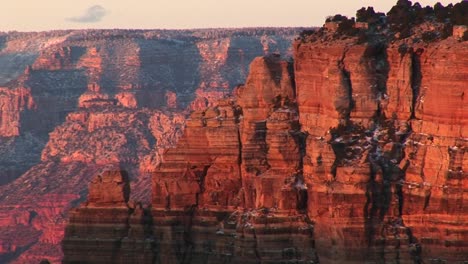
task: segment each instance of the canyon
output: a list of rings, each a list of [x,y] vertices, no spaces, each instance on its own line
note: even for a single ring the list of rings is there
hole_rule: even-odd
[[[2,167],[0,194],[0,262],[37,263],[43,260],[66,263],[464,263],[468,260],[467,159],[468,139],[467,133],[468,23],[461,14],[468,9],[467,1],[448,7],[426,8],[401,0],[385,15],[370,8],[358,10],[357,20],[338,15],[328,18],[321,29],[265,29],[172,31],[102,30],[0,34],[0,65],[6,65],[0,76],[0,124]]]
[[[104,168],[122,168],[127,171],[132,189],[132,199],[144,202],[151,201],[151,174],[159,163],[164,149],[174,146],[184,131],[186,115],[192,110],[205,108],[231,92],[237,84],[244,83],[252,58],[274,52],[288,56],[292,54],[291,43],[301,28],[257,28],[253,29],[146,30],[71,30],[30,33],[12,32],[0,33],[0,244],[0,262],[23,263],[39,263],[43,258],[57,264],[63,257],[60,245],[63,238],[68,211],[86,199],[88,182]]]
[[[336,38],[334,30],[323,29],[303,36],[294,41],[294,60],[282,59],[277,53],[253,59],[246,82],[235,89],[233,94],[204,109],[192,112],[186,123],[186,128],[175,146],[164,151],[152,177],[152,204],[142,204],[122,197],[131,196],[122,188],[117,190],[118,201],[114,202],[107,197],[95,200],[93,194],[100,191],[94,182],[108,175],[126,175],[119,168],[99,174],[91,184],[88,200],[72,211],[63,242],[64,262],[115,263],[141,262],[146,263],[463,263],[468,260],[467,228],[468,212],[465,202],[468,188],[466,151],[468,146],[466,130],[468,115],[465,93],[468,81],[468,44],[455,36],[430,42],[415,42],[418,27],[412,37],[401,39],[384,38],[379,34],[369,36],[369,40],[363,43],[353,36]]]

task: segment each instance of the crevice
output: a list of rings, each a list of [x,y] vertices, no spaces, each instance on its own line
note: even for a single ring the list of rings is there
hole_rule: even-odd
[[[381,120],[385,119],[383,108],[384,108],[383,104],[387,97],[387,86],[388,76],[390,69],[387,53],[387,46],[386,42],[379,41],[371,45],[367,46],[364,56],[369,63],[366,64],[367,74],[375,76],[375,82],[372,86],[372,93],[376,95],[377,105],[377,109],[375,114],[374,119]]]
[[[375,182],[376,172],[374,168],[371,163],[370,168],[370,180],[367,184],[366,189],[366,202],[364,206],[364,225],[365,237],[370,248],[372,244],[375,232],[374,225],[374,217],[376,213],[377,209],[376,204],[376,200],[379,196],[376,196],[376,184]]]
[[[431,191],[430,189],[425,191],[424,204],[423,210],[426,210],[429,205],[431,196]]]
[[[205,191],[205,179],[208,171],[211,166],[212,165],[205,165],[203,168],[203,170],[198,170],[194,171],[196,178],[200,187],[200,191],[197,195],[197,201],[196,206],[200,205],[199,204],[198,196],[204,193]]]
[[[242,154],[243,146],[241,138],[241,135],[239,127],[236,128],[238,144],[238,159],[237,164],[239,165],[239,169],[242,162],[242,157],[243,159]]]
[[[268,70],[269,70],[270,78],[274,80],[275,84],[275,85],[279,86],[281,83],[282,72],[282,68],[280,62],[280,54],[276,53],[274,53],[268,55],[264,57],[265,59],[265,64]]]
[[[340,70],[341,78],[341,85],[344,90],[344,99],[339,101],[335,101],[335,106],[336,110],[340,113],[341,117],[344,121],[345,125],[349,124],[351,113],[355,106],[355,103],[352,97],[353,89],[352,87],[351,74],[346,68],[345,62],[346,55],[349,50],[349,47],[345,47],[342,56],[338,62],[338,69]]]
[[[247,197],[246,196],[246,189],[244,176],[242,172],[242,164],[243,154],[242,156],[243,148],[243,144],[241,135],[240,124],[240,120],[243,113],[242,109],[239,105],[234,108],[234,113],[236,125],[237,138],[238,144],[238,158],[237,163],[241,185],[242,191],[241,189],[242,194],[241,195],[244,206],[245,205]]]
[[[396,193],[398,200],[398,215],[400,218],[403,214],[404,203],[405,201],[403,193],[403,185],[406,179],[406,171],[410,165],[409,161],[406,161],[405,165],[403,167],[400,172],[400,182],[396,184]]]
[[[152,255],[151,256],[151,263],[157,263],[157,259],[160,257],[159,255],[161,252],[159,245],[158,246],[159,242],[155,237],[154,231],[153,229],[154,225],[152,211],[150,207],[146,207],[148,208],[142,208],[143,210],[143,216],[140,223],[143,227],[144,232],[145,236],[145,243],[150,243],[151,251]]]
[[[383,161],[386,162],[382,164],[381,167],[383,178],[383,182],[381,187],[380,198],[381,196],[379,207],[379,213],[380,213],[379,217],[379,221],[382,222],[390,207],[393,194],[392,195],[391,184],[391,177],[392,175],[390,166],[392,165],[387,161]]]
[[[33,220],[38,216],[38,213],[36,211],[32,210],[28,212],[30,213],[29,214],[28,225],[32,225]]]
[[[409,238],[409,250],[410,256],[414,264],[422,264],[423,262],[421,254],[422,254],[422,249],[421,245],[417,239],[413,234],[411,228],[407,227],[406,228],[407,237]],[[405,226],[403,222],[402,221],[402,225]]]
[[[296,144],[299,149],[299,162],[297,170],[297,174],[295,176],[295,186],[296,190],[297,210],[303,213],[307,213],[308,203],[308,194],[303,173],[303,165],[304,167],[303,161],[306,154],[306,141],[308,134],[298,130],[291,134]]]
[[[294,96],[294,98],[297,98],[297,91],[295,78],[294,65],[294,60],[291,56],[290,60],[288,60],[288,64],[287,68],[288,70],[289,76],[291,79],[291,84],[293,88]]]
[[[194,246],[194,242],[192,236],[192,230],[194,218],[195,218],[197,213],[197,209],[200,204],[200,199],[201,195],[205,192],[205,182],[207,173],[211,165],[204,165],[203,169],[199,169],[195,166],[191,167],[190,169],[192,173],[198,183],[200,191],[195,194],[196,197],[195,204],[186,207],[184,211],[182,220],[183,228],[183,246],[181,250],[181,263],[190,263],[191,261]]]
[[[420,99],[422,76],[421,65],[421,54],[422,54],[424,50],[420,48],[418,50],[414,51],[410,48],[411,56],[411,78],[410,82],[412,91],[412,102],[410,110],[411,112],[410,119],[415,119],[416,117],[415,112],[416,114],[416,109],[418,106],[418,102]]]
[[[303,167],[304,165],[303,160],[306,155],[306,142],[308,135],[307,133],[301,132],[300,133],[300,129],[297,130],[292,133],[291,134],[295,142],[299,149],[299,158],[298,171],[302,172],[303,171]]]

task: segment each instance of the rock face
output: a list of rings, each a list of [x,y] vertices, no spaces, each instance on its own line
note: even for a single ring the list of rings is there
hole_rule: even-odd
[[[151,191],[151,174],[159,163],[162,150],[174,145],[183,132],[186,114],[192,109],[204,108],[233,90],[234,86],[245,81],[251,60],[270,51],[291,54],[290,43],[300,29],[247,29],[243,30],[198,30],[178,31],[156,30],[75,30],[34,33],[0,33],[0,185],[0,219],[4,219],[0,228],[0,262],[36,263],[45,258],[58,263],[62,256],[59,244],[63,236],[65,219],[69,209],[85,199],[88,181],[104,166],[118,166],[127,171],[133,191],[132,199],[149,202]],[[16,232],[24,235],[10,236]]]
[[[316,249],[321,261],[340,263],[369,261],[382,262],[399,260],[420,262],[435,259],[454,262],[468,259],[464,223],[468,216],[463,201],[468,186],[465,153],[468,146],[466,131],[468,112],[464,110],[468,62],[465,58],[468,51],[466,43],[449,38],[429,44],[410,44],[409,40],[397,41],[389,44],[379,41],[357,44],[354,39],[337,40],[326,46],[319,41],[304,42],[298,41],[295,45],[295,75],[301,127],[307,134],[304,162],[304,178],[308,188],[308,215],[314,221]],[[453,49],[457,50],[456,54],[449,51]]]
[[[275,55],[254,59],[246,83],[235,90],[235,97],[220,100],[217,105],[193,112],[186,122],[186,128],[176,147],[166,150],[152,179],[152,208],[146,212],[152,220],[147,233],[153,240],[154,263],[283,263],[287,262],[358,263],[423,263],[436,262],[461,263],[468,260],[467,230],[468,212],[465,204],[468,181],[466,151],[468,147],[466,131],[468,114],[465,108],[468,61],[468,45],[453,37],[428,43],[418,43],[413,38],[391,41],[376,34],[366,42],[359,41],[354,37],[333,39],[325,45],[321,39],[298,39],[294,45],[294,63],[283,61]],[[84,253],[84,245],[68,251],[76,250]]]
[[[193,113],[187,123],[187,128],[176,149],[168,149],[159,168],[153,176],[153,216],[155,238],[170,237],[174,239],[160,241],[161,262],[166,263],[177,260],[177,256],[184,255],[185,259],[193,263],[245,262],[270,261],[315,261],[316,257],[312,245],[312,230],[309,219],[304,215],[299,213],[301,188],[297,189],[297,182],[301,180],[295,171],[299,168],[299,146],[295,140],[297,129],[297,110],[290,102],[294,100],[294,91],[288,63],[275,56],[254,59],[251,65],[251,72],[245,85],[238,88],[236,100],[223,99],[216,107]],[[177,225],[187,238],[183,239],[173,228]],[[173,249],[179,243],[181,247]]]

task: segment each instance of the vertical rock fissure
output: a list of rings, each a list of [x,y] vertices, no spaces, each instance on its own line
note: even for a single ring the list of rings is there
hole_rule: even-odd
[[[242,163],[243,155],[242,157],[243,148],[243,144],[241,134],[240,124],[242,115],[242,107],[238,106],[234,108],[234,113],[236,125],[237,138],[238,144],[238,159],[237,163],[241,184],[242,192],[241,196],[243,201],[245,202],[246,200],[246,195],[245,191],[246,191],[245,185],[245,181],[242,168]]]
[[[342,109],[337,109],[340,113],[342,115],[341,118],[343,118],[346,126],[349,125],[351,113],[354,108],[355,104],[353,98],[352,99],[353,90],[352,86],[351,73],[346,68],[345,61],[347,52],[349,51],[349,47],[345,47],[342,56],[338,62],[338,66],[341,75],[342,81],[341,85],[344,90],[346,98],[346,105],[342,107],[344,108]]]
[[[279,86],[281,82],[281,77],[278,78],[278,76],[282,76],[282,69],[280,65],[276,63],[272,62],[281,56],[278,54],[273,54],[269,56],[266,56],[265,59],[265,64],[269,72],[271,80],[272,78],[273,80],[277,86]]]
[[[288,65],[287,67],[289,75],[291,79],[292,89],[293,87],[294,98],[298,97],[297,96],[297,90],[295,77],[294,68],[294,60],[292,57],[289,62],[288,60]]]
[[[184,246],[182,250],[182,263],[190,263],[192,258],[193,250],[195,243],[192,236],[193,231],[192,230],[194,221],[197,214],[197,210],[200,203],[200,199],[205,191],[205,184],[206,176],[211,165],[205,165],[202,170],[194,170],[193,172],[198,182],[199,188],[199,192],[195,193],[196,197],[195,204],[186,208],[185,213],[184,222],[183,220],[184,228],[183,236],[184,242]]]
[[[332,134],[332,138],[331,145],[335,155],[335,159],[332,165],[331,169],[331,173],[334,179],[336,179],[337,168],[340,164],[343,158],[344,148],[343,150],[344,144],[340,143],[336,144],[334,140],[342,133],[340,132],[347,130],[352,124],[350,119],[352,111],[355,105],[352,96],[353,90],[352,85],[351,74],[346,68],[345,61],[346,57],[349,47],[345,47],[342,56],[338,61],[338,68],[340,72],[341,78],[341,87],[344,91],[344,99],[339,101],[340,102],[335,102],[335,108],[340,114],[341,123],[334,129],[334,132],[330,131]]]
[[[373,239],[375,233],[374,222],[374,217],[376,213],[377,209],[376,202],[378,198],[376,190],[376,185],[375,178],[377,173],[375,168],[371,162],[370,167],[370,179],[366,187],[366,202],[364,206],[364,230],[369,249],[372,245]]]
[[[181,263],[190,263],[191,256],[193,247],[194,247],[194,244],[192,236],[192,231],[193,221],[196,213],[196,209],[198,205],[192,205],[186,209],[186,213],[184,223],[184,229],[183,236],[184,242],[182,252],[182,259]],[[197,195],[197,204],[198,202],[198,193]]]
[[[376,52],[371,55],[366,55],[372,57],[376,62],[372,64],[367,66],[368,73],[376,76],[375,88],[372,92],[377,95],[377,107],[376,114],[374,118],[375,120],[379,121],[385,118],[383,111],[383,103],[387,97],[387,82],[389,77],[389,73],[390,69],[387,51],[387,44],[381,41],[376,44],[368,48],[373,50]],[[366,52],[368,53],[367,49]]]
[[[205,165],[201,171],[196,171],[195,173],[199,182],[198,182],[200,187],[200,191],[201,192],[197,193],[197,201],[196,205],[198,208],[199,202],[199,196],[205,192],[205,179],[208,171],[211,166],[212,165]]]
[[[143,208],[143,217],[141,221],[141,223],[143,226],[145,237],[145,243],[147,240],[150,244],[151,252],[152,254],[151,263],[156,263],[157,259],[161,256],[158,255],[161,254],[161,250],[160,250],[158,241],[155,237],[154,230],[154,223],[153,216],[151,208]]]
[[[411,114],[410,119],[415,119],[416,117],[415,112],[416,114],[416,109],[418,106],[418,102],[420,99],[420,88],[422,80],[421,64],[420,59],[420,55],[421,55],[423,51],[422,49],[418,49],[417,51],[412,51],[411,49],[411,77],[410,84],[411,82],[412,95]]]
[[[299,160],[295,182],[295,185],[297,194],[297,210],[306,212],[307,216],[308,198],[308,194],[307,190],[305,186],[305,181],[303,173],[304,161],[303,161],[306,155],[306,142],[308,134],[298,131],[292,134],[294,140],[299,149]]]

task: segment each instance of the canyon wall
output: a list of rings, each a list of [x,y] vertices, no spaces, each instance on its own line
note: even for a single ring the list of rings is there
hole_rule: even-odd
[[[373,259],[377,262],[402,260],[425,261],[436,259],[452,262],[466,260],[466,232],[467,210],[463,203],[467,188],[466,159],[467,137],[465,133],[468,113],[464,108],[467,77],[466,43],[451,38],[430,44],[410,44],[409,40],[390,43],[375,42],[356,45],[352,39],[338,41],[326,46],[319,42],[296,42],[295,47],[295,71],[300,119],[303,131],[308,134],[304,162],[304,177],[309,188],[308,213],[315,223],[315,243],[321,261],[333,262],[352,261],[359,263],[367,259]],[[457,50],[456,56],[451,50]]]
[[[300,38],[294,44],[294,61],[284,61],[274,55],[258,58],[252,62],[246,84],[238,87],[231,98],[222,99],[214,106],[192,113],[177,146],[164,151],[156,171],[152,176],[152,203],[135,217],[146,216],[145,224],[146,232],[136,239],[149,238],[144,254],[153,254],[150,263],[441,263],[463,263],[468,260],[466,194],[468,189],[466,152],[468,145],[466,132],[468,113],[465,108],[468,77],[467,42],[454,37],[430,42],[417,42],[415,38],[399,39],[384,38],[377,33],[364,42],[355,37],[337,37],[322,29],[320,37]],[[88,205],[83,204],[76,210],[76,220],[71,220],[63,246],[66,264],[75,261],[105,262],[109,255],[94,259],[82,256],[89,246],[87,241],[100,238],[100,231],[90,235],[85,229],[99,227],[99,222],[86,226]],[[127,251],[129,235],[122,235],[116,248],[102,245],[102,251],[111,251],[114,257]],[[141,242],[132,242],[137,248]]]
[[[277,52],[286,56],[292,54],[291,42],[299,30],[292,28],[266,29],[172,30],[76,30],[30,33],[9,32],[0,36],[0,219],[4,219],[0,228],[0,262],[37,263],[44,257],[57,264],[63,256],[59,246],[62,239],[68,210],[85,200],[88,181],[104,167],[120,167],[128,172],[133,191],[131,199],[150,202],[151,174],[159,163],[163,149],[174,145],[184,130],[186,114],[193,109],[205,108],[232,91],[237,84],[245,82],[251,60],[269,52]]]

